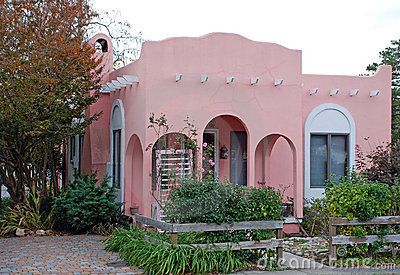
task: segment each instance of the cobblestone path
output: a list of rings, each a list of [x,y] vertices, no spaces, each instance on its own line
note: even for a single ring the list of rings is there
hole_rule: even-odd
[[[101,242],[105,237],[93,235],[75,235],[73,236],[64,236],[28,237],[0,238],[0,274],[140,274],[140,272],[131,268],[114,253],[108,253],[103,250],[104,246]]]

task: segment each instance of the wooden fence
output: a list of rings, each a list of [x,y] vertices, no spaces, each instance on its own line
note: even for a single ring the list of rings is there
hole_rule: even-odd
[[[361,237],[354,236],[350,236],[336,235],[336,230],[338,226],[345,226],[368,225],[400,225],[400,216],[382,216],[366,221],[360,221],[356,219],[352,220],[345,218],[330,218],[329,229],[329,262],[333,265],[337,258],[337,245],[369,244],[376,242],[381,240],[388,243],[400,243],[400,234],[379,236],[377,235],[368,235]],[[396,253],[394,247],[392,247],[392,253],[395,254]]]
[[[255,241],[243,241],[236,243],[228,242],[224,243],[202,244],[190,244],[190,246],[202,248],[215,249],[225,249],[229,248],[233,250],[241,250],[248,249],[246,250],[259,249],[276,249],[278,261],[283,257],[283,221],[246,221],[229,224],[225,223],[221,224],[193,223],[182,224],[174,223],[169,223],[152,219],[135,213],[135,220],[137,225],[140,226],[146,225],[147,227],[156,228],[170,234],[171,241],[173,245],[178,245],[178,233],[189,232],[206,232],[219,231],[256,230],[258,229],[263,230],[276,230],[276,238],[267,240]],[[146,240],[150,242],[159,242],[147,236],[146,235]]]

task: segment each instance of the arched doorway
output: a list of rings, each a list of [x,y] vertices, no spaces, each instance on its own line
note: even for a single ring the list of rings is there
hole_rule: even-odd
[[[203,134],[203,143],[202,147],[203,153],[203,161],[202,165],[203,169],[203,177],[210,174],[223,180],[228,180],[233,184],[246,186],[248,182],[248,132],[243,122],[237,117],[230,115],[220,115],[211,120],[204,129]]]
[[[286,206],[285,215],[290,216],[294,215],[294,206],[296,182],[296,174],[297,170],[296,161],[296,150],[292,141],[288,138],[279,134],[272,134],[265,137],[257,144],[255,155],[255,179],[258,186],[267,186],[275,188],[281,193]]]
[[[130,139],[127,147],[125,163],[125,191],[126,213],[129,214],[129,208],[131,207],[138,206],[139,212],[143,211],[144,204],[142,204],[143,190],[143,152],[141,143],[137,135],[133,134]]]

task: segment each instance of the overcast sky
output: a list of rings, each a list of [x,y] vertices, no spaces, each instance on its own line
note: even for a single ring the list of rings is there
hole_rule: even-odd
[[[199,36],[212,32],[229,32],[236,33],[257,41],[275,42],[289,48],[302,50],[303,56],[303,73],[358,75],[365,72],[365,68],[369,63],[378,60],[378,52],[390,44],[390,40],[400,39],[400,0],[302,0],[197,0],[94,0],[96,8],[104,10],[120,10],[123,17],[132,24],[134,31],[142,31],[145,39],[150,40],[159,40],[170,37],[183,36]]]

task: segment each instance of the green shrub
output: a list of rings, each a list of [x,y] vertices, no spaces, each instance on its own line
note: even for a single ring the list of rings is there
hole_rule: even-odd
[[[74,182],[69,183],[65,192],[55,199],[53,208],[55,215],[56,228],[76,232],[82,232],[93,231],[94,227],[100,224],[115,224],[121,222],[126,223],[121,212],[121,204],[115,201],[115,190],[107,184],[108,180],[104,178],[99,185],[97,182],[96,175],[84,175],[86,176],[77,177]]]
[[[234,186],[228,183],[222,183],[215,179],[208,178],[201,182],[194,180],[189,180],[182,183],[180,187],[173,190],[169,197],[169,201],[165,208],[165,212],[168,219],[173,222],[186,223],[230,223],[244,221],[273,220],[278,220],[282,219],[282,199],[279,193],[268,187],[256,188],[252,188],[240,186]],[[241,230],[239,231],[205,232],[189,233],[181,233],[179,236],[181,243],[207,243],[236,242],[252,240],[262,240],[269,239],[275,235],[274,230]],[[255,253],[255,251],[246,253],[250,256]]]
[[[0,219],[3,216],[7,209],[12,207],[12,201],[10,197],[4,197],[6,198],[1,198],[0,201]]]
[[[236,186],[226,183],[222,183],[217,180],[209,179],[202,182],[194,180],[189,180],[182,183],[180,187],[173,190],[169,197],[169,202],[165,208],[165,212],[169,221],[184,223],[229,223],[250,220],[277,220],[282,218],[282,199],[279,193],[271,188],[266,187],[258,188],[252,188],[240,186]]]
[[[377,216],[388,215],[392,209],[399,206],[394,206],[391,200],[393,197],[390,187],[386,184],[382,183],[373,182],[358,174],[352,173],[353,174],[341,178],[339,184],[329,183],[325,189],[326,197],[326,204],[329,214],[334,217],[346,217],[350,219],[358,218],[358,219],[363,221],[371,219]]]
[[[22,228],[34,230],[39,229],[51,229],[53,225],[53,211],[44,211],[42,205],[43,207],[42,199],[40,195],[35,188],[27,197],[25,202],[15,205],[11,208],[11,202],[9,202],[9,206],[5,209],[2,217],[0,220],[0,234],[2,235],[14,232],[18,228]]]
[[[151,243],[143,240],[145,234],[144,230],[132,226],[130,229],[121,229],[114,231],[112,235],[106,240],[106,251],[115,252],[119,253],[121,257],[128,261],[130,265],[136,266],[142,268],[146,274],[198,274],[221,273],[230,273],[247,267],[252,265],[240,251],[224,250],[212,250],[196,248],[189,246],[182,246],[164,245],[169,240],[162,233],[152,232],[151,237],[160,241],[160,242]]]

